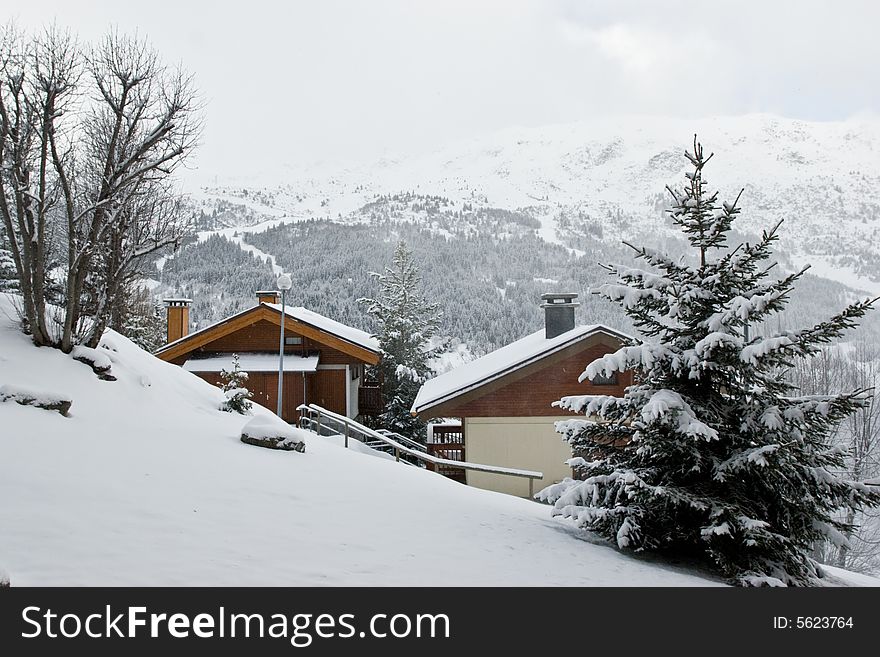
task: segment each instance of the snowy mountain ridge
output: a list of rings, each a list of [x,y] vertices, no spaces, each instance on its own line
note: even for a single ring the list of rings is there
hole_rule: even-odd
[[[158,261],[165,269],[149,273],[156,297],[182,295],[196,299],[190,317],[200,324],[217,321],[252,304],[253,290],[272,285],[281,268],[295,277],[297,303],[364,330],[373,330],[356,300],[376,292],[370,274],[389,263],[394,243],[402,239],[414,250],[426,292],[442,307],[445,334],[478,356],[527,335],[540,326],[539,295],[550,290],[581,293],[580,321],[631,328],[626,316],[587,292],[608,276],[596,263],[628,263],[633,254],[621,241],[657,248],[675,257],[692,255],[665,211],[671,201],[665,187],[681,188],[688,163],[683,155],[697,131],[707,149],[716,153],[705,171],[710,187],[720,186],[720,201],[731,201],[744,189],[732,241],[752,240],[784,218],[774,256],[784,273],[811,265],[785,315],[770,330],[786,330],[824,320],[849,302],[880,291],[880,121],[871,118],[833,123],[808,123],[764,114],[696,121],[628,118],[507,131],[416,156],[336,169],[325,164],[312,170],[283,169],[284,184],[250,182],[209,186],[194,193],[197,238],[193,244]],[[866,319],[859,336],[880,335],[875,312]]]
[[[731,200],[744,188],[739,231],[755,234],[785,218],[781,247],[796,257],[815,256],[827,264],[822,273],[847,283],[880,282],[880,120],[868,118],[837,122],[809,122],[761,114],[695,120],[624,117],[542,127],[512,129],[410,158],[390,159],[328,173],[290,170],[290,177],[280,184],[206,187],[194,195],[203,206],[221,201],[247,209],[248,217],[238,227],[322,218],[344,221],[363,221],[364,208],[383,196],[405,193],[442,198],[452,209],[479,206],[522,211],[540,221],[539,235],[548,242],[566,243],[570,235],[559,227],[561,216],[600,226],[604,239],[619,242],[621,238],[667,231],[668,221],[662,211],[669,204],[665,186],[680,187],[687,164],[682,152],[691,146],[695,132],[707,150],[717,153],[705,172],[710,185],[718,185],[723,200]]]

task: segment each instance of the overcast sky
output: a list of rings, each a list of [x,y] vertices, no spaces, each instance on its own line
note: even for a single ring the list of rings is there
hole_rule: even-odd
[[[92,40],[112,25],[147,36],[168,62],[180,62],[193,73],[206,101],[206,132],[196,163],[203,176],[256,173],[285,163],[362,159],[418,151],[513,126],[534,126],[618,113],[698,116],[767,112],[811,120],[832,120],[880,112],[880,3],[873,0],[664,2],[516,0],[369,1],[157,0],[130,3],[118,0],[30,0],[24,4],[0,0],[1,16],[13,16],[21,27],[34,28],[53,20]]]

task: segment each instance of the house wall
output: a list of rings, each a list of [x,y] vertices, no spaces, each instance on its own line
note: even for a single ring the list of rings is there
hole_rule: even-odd
[[[343,365],[343,369],[323,369],[305,374],[305,403],[314,403],[336,413],[346,415],[345,370]],[[277,372],[249,372],[248,388],[254,395],[252,400],[274,412],[277,410],[277,398],[278,376]],[[296,408],[303,403],[303,374],[298,372],[285,372],[283,380],[283,420],[297,423],[299,416]],[[220,381],[220,372],[192,372],[214,386]]]
[[[315,386],[309,390],[309,396],[308,403],[313,403],[333,412],[343,415],[347,415],[347,406],[346,367],[337,365],[319,365],[318,370],[314,375]]]
[[[552,406],[554,402],[567,395],[599,394],[618,396],[623,396],[625,389],[631,382],[631,373],[619,373],[617,385],[594,385],[587,381],[579,383],[578,378],[590,362],[619,348],[607,338],[588,338],[582,342],[567,348],[540,361],[483,386],[448,403],[443,404],[438,414],[447,417],[550,417],[559,415],[561,410]]]
[[[572,471],[564,462],[572,457],[570,448],[554,430],[554,420],[565,419],[564,416],[551,417],[494,417],[466,418],[464,424],[466,460],[470,462],[541,471],[544,475],[544,479],[534,480],[534,492],[572,475]],[[529,497],[529,479],[467,470],[466,475],[468,485],[524,497]]]
[[[543,479],[534,481],[534,492],[573,474],[564,462],[572,457],[570,448],[554,430],[554,422],[576,416],[551,405],[563,396],[588,394],[623,396],[625,389],[632,381],[632,373],[618,373],[616,385],[595,385],[588,381],[578,383],[578,378],[590,362],[618,349],[620,345],[609,336],[599,335],[589,337],[560,351],[422,413],[422,417],[435,416],[462,418],[464,423],[465,459],[470,462],[541,471],[545,475]],[[529,479],[467,471],[467,484],[478,487],[526,497],[529,491]]]

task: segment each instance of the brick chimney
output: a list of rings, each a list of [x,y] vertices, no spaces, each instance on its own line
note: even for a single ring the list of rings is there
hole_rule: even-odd
[[[276,290],[264,290],[262,291],[257,291],[256,294],[258,300],[258,304],[263,303],[268,303],[273,304],[280,303],[280,292]]]
[[[574,301],[578,295],[574,293],[546,293],[541,296],[543,302],[541,306],[545,311],[545,339],[551,339],[575,328],[575,310],[580,304]]]
[[[189,330],[189,307],[192,303],[192,299],[180,298],[167,298],[163,300],[166,307],[167,319],[167,342],[170,343],[187,335]]]

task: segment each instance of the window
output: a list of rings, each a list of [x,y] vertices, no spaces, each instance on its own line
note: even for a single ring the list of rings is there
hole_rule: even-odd
[[[303,342],[303,338],[299,336],[293,336],[291,337],[285,337],[285,345],[302,345]]]
[[[602,374],[598,374],[590,380],[592,385],[603,386],[613,385],[617,385],[618,381],[617,376],[617,372],[611,374],[611,376],[605,376]]]

